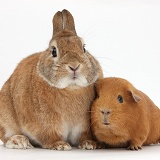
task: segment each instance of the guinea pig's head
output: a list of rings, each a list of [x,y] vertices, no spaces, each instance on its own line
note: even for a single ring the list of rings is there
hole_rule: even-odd
[[[119,134],[119,132],[123,132],[128,130],[128,127],[131,127],[133,123],[137,123],[137,119],[136,114],[138,114],[139,110],[139,103],[140,99],[139,92],[132,84],[125,80],[120,78],[105,78],[98,81],[96,86],[98,94],[98,96],[93,105],[91,111],[92,109],[91,114],[92,126],[95,133],[95,134],[100,132],[100,130],[105,133],[105,130]]]

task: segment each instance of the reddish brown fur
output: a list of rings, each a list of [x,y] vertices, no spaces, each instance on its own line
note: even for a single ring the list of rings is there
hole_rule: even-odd
[[[48,49],[43,52],[34,54],[26,58],[22,61],[19,64],[12,75],[4,85],[0,93],[0,137],[5,144],[13,135],[26,135],[32,144],[36,143],[42,147],[45,148],[57,149],[57,145],[64,145],[65,141],[63,137],[66,127],[70,130],[78,125],[82,126],[80,136],[75,137],[76,142],[72,145],[77,145],[81,143],[85,140],[91,140],[92,138],[90,131],[90,123],[89,110],[92,103],[95,98],[94,83],[93,79],[97,75],[97,79],[102,77],[102,71],[98,62],[87,51],[83,54],[83,45],[80,38],[77,36],[75,31],[73,17],[71,17],[66,29],[62,30],[61,26],[62,22],[59,18],[61,12],[57,12],[54,18],[54,33]],[[50,85],[51,84],[56,85],[57,81],[69,74],[66,68],[67,66],[76,67],[79,63],[82,67],[80,72],[85,76],[89,84],[85,87],[75,86],[67,87],[60,89]],[[59,58],[57,63],[52,56],[52,42],[56,42],[58,50],[58,54]],[[64,14],[71,16],[70,12],[63,10]],[[68,139],[67,141],[72,144]],[[23,136],[19,137],[23,139]],[[12,141],[14,143],[14,137]],[[44,80],[44,76],[46,80]]]
[[[116,147],[127,147],[132,150],[136,150],[141,149],[141,146],[159,142],[160,138],[160,112],[158,107],[153,103],[149,97],[142,92],[136,89],[132,84],[125,80],[120,78],[104,78],[106,79],[99,80],[97,84],[98,97],[94,103],[92,107],[91,112],[92,130],[98,141],[107,143],[111,146]],[[123,103],[118,102],[118,95],[121,95],[123,98]],[[105,122],[109,123],[109,125],[102,124]]]

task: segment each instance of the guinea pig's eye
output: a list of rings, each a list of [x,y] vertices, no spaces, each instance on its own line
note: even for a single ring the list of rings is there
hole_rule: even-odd
[[[54,47],[53,46],[52,55],[53,57],[57,57],[57,49]]]
[[[84,54],[86,51],[85,46],[86,46],[84,43],[83,48]]]
[[[123,103],[123,99],[121,95],[118,95],[118,101],[121,103]]]

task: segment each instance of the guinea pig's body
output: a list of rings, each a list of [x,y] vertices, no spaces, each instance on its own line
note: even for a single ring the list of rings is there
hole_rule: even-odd
[[[53,24],[54,34],[50,42],[49,47],[46,51],[34,54],[26,58],[22,61],[19,64],[12,75],[4,85],[0,92],[0,138],[8,148],[20,148],[25,149],[34,146],[39,146],[43,148],[47,148],[57,150],[70,150],[72,146],[79,146],[79,148],[92,149],[96,147],[96,144],[92,141],[92,137],[90,131],[90,123],[89,112],[91,105],[95,98],[94,82],[99,78],[102,77],[102,71],[97,61],[85,49],[81,38],[77,36],[72,15],[66,10],[61,11],[63,12],[57,12],[53,19]]]
[[[149,97],[142,92],[136,89],[132,84],[125,80],[120,78],[104,78],[106,79],[99,80],[97,84],[98,97],[95,101],[91,109],[91,115],[92,129],[94,134],[98,141],[103,142],[113,147],[128,147],[128,149],[135,150],[141,149],[141,146],[160,142],[160,112],[159,108],[155,105]]]

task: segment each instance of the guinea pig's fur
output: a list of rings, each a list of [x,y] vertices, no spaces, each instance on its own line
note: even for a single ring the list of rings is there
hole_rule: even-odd
[[[130,83],[127,80],[119,78],[105,78],[97,81],[97,88],[98,96],[93,105],[91,109],[91,114],[92,130],[94,135],[99,142],[104,142],[110,146],[115,147],[128,147],[128,149],[135,150],[141,149],[141,146],[160,142],[160,113],[159,109],[146,94],[138,90]]]

